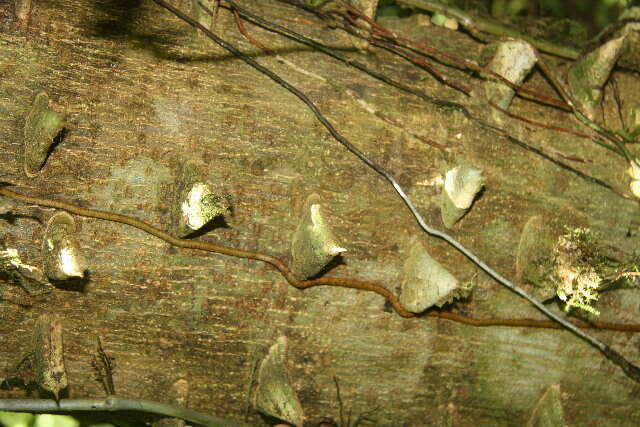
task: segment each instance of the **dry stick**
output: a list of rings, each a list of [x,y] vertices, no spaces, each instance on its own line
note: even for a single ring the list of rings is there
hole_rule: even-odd
[[[541,150],[515,138],[498,127],[489,124],[472,115],[464,105],[455,102],[438,99],[430,96],[422,91],[406,85],[367,67],[360,63],[338,54],[320,43],[293,31],[287,28],[266,20],[241,8],[231,0],[225,0],[244,17],[265,29],[286,36],[298,42],[314,48],[326,54],[331,57],[357,69],[382,82],[419,98],[441,108],[450,108],[460,112],[468,119],[479,125],[483,128],[496,133],[521,148],[542,157],[559,167],[587,181],[607,189],[616,195],[628,199],[628,197],[613,189],[611,185],[599,179],[586,174],[548,155]]]
[[[563,159],[570,161],[582,163],[594,163],[594,161],[590,159],[585,159],[575,156],[566,155],[560,151],[555,150],[553,149],[549,149],[549,150],[552,154],[557,156]]]
[[[261,72],[292,93],[304,102],[334,138],[366,164],[380,174],[391,184],[410,210],[419,224],[428,234],[441,238],[466,256],[488,274],[503,285],[526,299],[543,313],[598,348],[608,357],[622,368],[633,379],[640,382],[640,368],[630,363],[620,354],[596,338],[586,333],[573,324],[549,310],[526,291],[497,272],[451,236],[444,232],[429,226],[395,178],[385,169],[375,163],[337,131],[316,106],[306,95],[274,73],[211,32],[205,27],[178,9],[162,0],[153,0],[154,2],[168,10],[187,23],[200,30],[209,38],[217,44],[257,70]],[[276,258],[242,250],[248,258],[260,259],[272,264]],[[339,286],[352,287],[358,287],[346,282]],[[383,288],[385,292],[389,294],[388,299],[396,297],[387,290]],[[181,240],[162,232],[168,237],[178,242]],[[322,279],[317,279],[305,283],[322,281]],[[379,289],[374,289],[369,290],[380,293]],[[190,242],[201,245],[205,242]],[[289,271],[288,276],[295,280]],[[236,248],[232,251],[241,251]]]
[[[137,228],[178,247],[201,250],[241,258],[253,259],[268,263],[276,267],[289,283],[300,290],[316,286],[334,286],[351,288],[374,292],[384,297],[401,317],[415,317],[416,315],[403,309],[396,296],[382,286],[373,283],[354,280],[328,277],[304,281],[297,280],[291,273],[290,269],[285,262],[275,257],[258,252],[247,251],[207,242],[179,239],[143,221],[127,216],[115,213],[85,208],[65,202],[24,195],[10,190],[3,186],[9,183],[0,182],[0,194],[27,203],[64,210],[76,215],[122,223]],[[535,328],[562,329],[562,325],[549,321],[522,319],[511,319],[471,318],[456,313],[433,311],[426,314],[427,317],[441,318],[464,324],[481,327],[488,326],[529,327]],[[633,332],[640,332],[640,324],[622,324],[594,321],[590,323],[581,323],[580,327],[607,330]]]
[[[113,378],[113,373],[114,369],[113,358],[106,353],[103,347],[101,338],[98,334],[97,339],[97,346],[93,361],[93,365],[99,378],[102,383],[107,396],[111,396],[116,394],[115,390],[115,386]]]

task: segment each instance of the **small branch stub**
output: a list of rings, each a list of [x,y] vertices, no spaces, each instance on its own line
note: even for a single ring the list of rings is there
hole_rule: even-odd
[[[60,114],[49,108],[49,98],[46,92],[38,93],[30,110],[25,120],[24,133],[24,171],[28,177],[35,177],[43,166],[56,136],[61,132],[65,125],[64,117]]]
[[[32,0],[14,0],[15,10],[15,15],[17,19],[21,22],[25,22],[28,20],[32,7]]]
[[[304,280],[317,274],[336,256],[347,250],[340,247],[329,226],[326,222],[322,215],[320,203],[320,197],[316,194],[312,194],[308,198],[305,204],[305,211],[294,235],[291,248],[292,258],[292,270],[297,279]]]
[[[61,281],[73,278],[83,278],[87,268],[80,252],[78,244],[75,238],[75,222],[72,216],[65,212],[59,212],[50,218],[48,222],[43,241],[42,251],[43,255],[44,272],[49,279]]]
[[[531,70],[537,61],[536,55],[532,46],[528,43],[522,40],[511,40],[499,44],[499,45],[492,59],[488,65],[489,69],[502,76],[515,85],[520,86]],[[501,82],[489,80],[484,83],[485,92],[487,99],[504,109],[508,109],[515,94],[515,90]]]
[[[599,106],[603,95],[603,87],[609,78],[611,72],[617,61],[624,47],[626,36],[622,36],[605,43],[597,49],[589,53],[574,64],[568,75],[568,82],[571,93],[578,105],[581,112],[591,120],[595,119],[598,106]]]
[[[36,381],[39,387],[53,395],[58,402],[61,391],[68,387],[68,383],[64,361],[64,353],[61,322],[55,315],[49,314],[43,314],[37,319],[34,334],[34,365],[36,377]]]
[[[442,192],[441,203],[441,213],[443,222],[446,227],[450,228],[469,211],[476,196],[484,184],[485,180],[480,169],[467,165],[462,165],[450,170],[446,173]]]
[[[561,400],[560,385],[556,384],[548,387],[537,403],[531,415],[526,427],[540,427],[547,426],[562,427],[567,425],[564,418],[564,412]]]
[[[230,211],[231,204],[228,196],[216,194],[210,184],[206,183],[196,164],[188,162],[181,166],[175,185],[174,200],[172,211],[172,226],[174,234],[180,237],[184,237],[202,228],[217,216],[224,215]]]
[[[401,286],[400,303],[407,310],[414,313],[420,313],[435,305],[439,307],[447,303],[452,302],[454,298],[466,296],[471,289],[462,287],[454,276],[435,260],[431,257],[421,242],[416,242],[412,247],[403,267],[404,273]]]
[[[556,297],[556,288],[547,279],[552,268],[553,258],[552,254],[554,246],[557,240],[557,233],[554,232],[547,219],[540,215],[536,215],[529,218],[526,223],[521,234],[516,257],[516,273],[518,281],[527,283],[531,285],[529,290],[536,299],[543,301]]]
[[[104,349],[101,337],[97,335],[97,342],[96,353],[93,358],[92,363],[97,375],[97,379],[102,383],[107,396],[115,395],[115,386],[113,378],[113,373],[115,365],[114,358],[108,355]]]
[[[287,422],[295,426],[302,426],[304,423],[304,415],[302,407],[298,398],[291,384],[290,378],[287,367],[287,359],[286,355],[287,347],[287,338],[281,335],[273,346],[271,346],[267,355],[262,361],[259,368],[258,379],[258,383],[254,398],[254,405],[260,412]]]

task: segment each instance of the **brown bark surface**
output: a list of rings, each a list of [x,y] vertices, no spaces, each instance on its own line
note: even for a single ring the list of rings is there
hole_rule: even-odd
[[[398,290],[405,256],[417,238],[459,279],[478,283],[470,299],[452,308],[473,317],[544,319],[533,307],[480,272],[453,248],[423,233],[389,184],[330,137],[300,100],[215,45],[150,1],[60,0],[37,2],[27,26],[12,22],[12,2],[0,0],[0,180],[15,183],[21,192],[135,216],[168,231],[175,174],[182,162],[197,161],[206,177],[233,200],[233,214],[223,226],[197,238],[288,258],[291,239],[307,195],[318,192],[336,233],[348,251],[328,275],[373,281]],[[355,415],[369,411],[376,425],[524,425],[545,388],[560,383],[567,422],[577,425],[639,425],[638,386],[594,348],[566,331],[496,327],[478,328],[432,318],[403,319],[387,309],[382,298],[372,293],[329,287],[295,290],[271,267],[262,263],[173,247],[138,230],[115,223],[76,217],[81,248],[89,261],[90,278],[83,288],[60,285],[27,308],[0,300],[0,372],[10,371],[29,350],[36,317],[50,311],[63,318],[66,363],[72,398],[105,396],[91,363],[98,334],[107,352],[116,359],[115,384],[118,396],[162,401],[177,379],[189,382],[188,407],[240,420],[245,417],[255,364],[281,334],[289,337],[290,373],[308,419],[339,416],[333,377],[338,378],[344,403]],[[507,277],[515,277],[515,258],[521,230],[531,215],[543,215],[561,226],[586,226],[604,234],[607,243],[630,252],[639,244],[637,203],[580,177],[485,130],[456,111],[438,108],[310,49],[250,25],[251,34],[289,62],[264,54],[240,37],[228,12],[222,11],[216,32],[305,92],[347,138],[398,177],[430,224],[442,229],[436,177],[463,160],[485,170],[486,189],[468,214],[450,233]],[[354,58],[438,98],[462,102],[482,118],[488,111],[416,67],[380,51],[367,54],[350,51],[347,36],[309,23],[300,10],[272,1],[240,2],[262,16],[335,46]],[[511,135],[558,158],[557,152],[589,162],[562,161],[613,186],[620,193],[628,192],[623,159],[589,141],[507,119],[501,126]],[[26,178],[22,164],[22,125],[34,96],[46,89],[57,110],[67,113],[67,131],[37,178]],[[479,61],[482,46],[464,34],[437,27],[419,27],[414,20],[385,22],[451,54]],[[29,216],[0,217],[0,236],[33,264],[39,266],[44,224]],[[636,291],[622,290],[604,294],[598,304],[601,320],[637,324],[640,298]],[[570,114],[516,98],[512,111],[537,120],[586,132]],[[629,333],[593,332],[634,362],[640,364],[639,337]],[[624,105],[637,106],[638,75],[617,73]],[[613,127],[620,127],[612,96],[605,97],[604,119]],[[468,80],[479,92],[482,80],[436,63],[453,78]],[[544,78],[536,71],[526,85],[554,95]],[[427,137],[449,147],[447,153],[413,136]],[[0,390],[0,397],[25,397],[24,390]],[[570,64],[549,58],[558,75]],[[249,410],[249,423],[261,424],[259,414]],[[53,210],[36,208],[27,211],[50,216]],[[192,2],[172,2],[188,11]]]

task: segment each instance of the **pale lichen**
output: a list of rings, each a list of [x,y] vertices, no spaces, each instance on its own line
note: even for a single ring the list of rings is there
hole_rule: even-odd
[[[599,296],[598,291],[603,278],[598,271],[598,266],[601,262],[600,256],[595,248],[595,236],[589,228],[576,228],[567,230],[559,239],[553,250],[555,268],[553,276],[557,281],[556,292],[559,298],[565,302],[565,310],[568,311],[575,307],[598,316],[599,312],[592,306]]]
[[[7,248],[4,250],[0,250],[0,265],[6,263],[7,263],[16,268],[22,269],[23,268],[29,270],[27,271],[32,271],[36,269],[36,267],[25,264],[20,258],[19,254],[17,250],[13,248]]]

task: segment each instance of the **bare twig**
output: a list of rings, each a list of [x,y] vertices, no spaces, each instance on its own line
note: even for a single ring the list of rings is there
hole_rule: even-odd
[[[103,347],[101,337],[97,335],[97,341],[96,356],[94,354],[93,365],[96,370],[99,379],[102,383],[107,396],[115,395],[115,387],[113,379],[113,371],[114,369],[113,358],[106,353]]]

